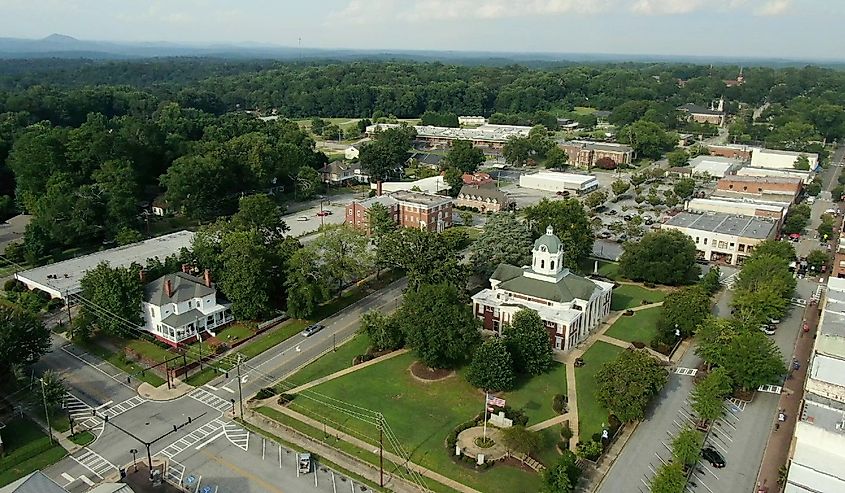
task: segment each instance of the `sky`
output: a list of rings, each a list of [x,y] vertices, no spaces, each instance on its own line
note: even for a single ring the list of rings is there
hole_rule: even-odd
[[[802,59],[845,59],[844,44],[839,34],[845,24],[845,0],[308,0],[0,0],[0,37],[40,38],[56,32],[87,40],[213,44],[255,43],[285,46],[313,48],[351,48],[358,49],[570,53],[593,53],[785,58]]]

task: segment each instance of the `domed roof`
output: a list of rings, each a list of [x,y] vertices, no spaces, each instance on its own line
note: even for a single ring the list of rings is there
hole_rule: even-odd
[[[538,251],[542,245],[551,253],[557,253],[563,248],[560,240],[553,232],[553,228],[550,224],[547,228],[546,233],[537,239],[534,244],[534,250]]]

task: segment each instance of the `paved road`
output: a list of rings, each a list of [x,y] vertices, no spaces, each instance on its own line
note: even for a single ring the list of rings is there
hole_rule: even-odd
[[[226,417],[238,386],[232,374],[172,401],[156,402],[140,398],[133,387],[125,383],[125,374],[110,365],[56,337],[52,351],[39,361],[39,371],[51,368],[61,372],[68,384],[72,397],[68,408],[79,425],[90,425],[98,440],[45,470],[46,474],[71,491],[86,491],[89,485],[117,473],[118,468],[132,463],[131,448],[139,451],[138,460],[146,460],[146,450],[143,444],[129,436],[118,428],[122,428],[146,443],[193,418],[190,423],[152,445],[149,450],[155,460],[167,460],[170,465],[169,472],[175,482],[185,482],[192,476],[191,490],[225,493],[294,493],[318,491],[363,491],[359,485],[326,468],[319,467],[316,472],[299,477],[294,467],[296,455],[284,447],[248,432]],[[270,383],[265,379],[282,377],[313,360],[354,334],[361,314],[370,309],[391,311],[397,307],[407,281],[403,279],[347,308],[323,322],[327,328],[308,339],[298,335],[254,358],[242,372],[242,386],[245,398]],[[92,417],[92,408],[100,416],[109,415],[108,423]]]
[[[708,442],[723,454],[727,463],[727,468],[716,470],[705,464],[700,466],[703,473],[697,472],[693,480],[696,486],[687,488],[689,492],[732,493],[747,493],[753,489],[772,421],[776,413],[779,395],[758,392],[752,402],[739,409],[727,402],[727,415],[717,423]],[[598,492],[613,493],[621,491],[649,492],[648,483],[657,469],[671,456],[669,449],[672,439],[682,427],[691,422],[689,394],[693,387],[693,375],[672,373],[666,386],[659,395],[646,418],[639,426],[612,467]],[[773,338],[787,359],[800,332],[803,310],[801,306],[794,306],[782,322],[779,329]],[[719,298],[714,308],[714,314],[721,317],[729,317],[732,292],[726,289]],[[795,296],[807,299],[812,296],[818,284],[805,279],[799,281]],[[702,362],[691,349],[682,359],[677,367],[693,369]]]

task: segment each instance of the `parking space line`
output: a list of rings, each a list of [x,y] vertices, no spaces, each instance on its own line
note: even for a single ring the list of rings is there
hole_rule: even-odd
[[[74,481],[75,480],[72,476],[65,472],[62,472],[61,475],[64,479],[68,481],[68,485]]]
[[[720,443],[712,441],[711,440],[709,444],[722,449],[723,452],[727,453],[727,448],[723,445]]]
[[[279,466],[280,470],[282,467],[282,448],[280,444],[278,447]]]
[[[202,475],[199,475],[197,480],[197,484],[195,489],[195,493],[198,492],[199,492],[201,483]]]
[[[225,434],[225,430],[221,430],[220,432],[195,447],[196,450],[200,450],[202,448]]]

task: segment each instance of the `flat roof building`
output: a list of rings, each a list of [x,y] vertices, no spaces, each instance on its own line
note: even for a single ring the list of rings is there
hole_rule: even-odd
[[[784,487],[784,492],[799,493],[845,491],[845,439],[845,279],[830,277],[827,283],[826,297],[822,303],[822,311],[811,357],[803,396],[802,411],[796,424],[787,478]]]
[[[801,191],[803,183],[802,179],[798,177],[784,176],[762,177],[742,175],[730,175],[720,179],[717,183],[714,195],[722,197],[741,198],[748,198],[781,202],[794,203],[797,199]]]
[[[811,183],[813,175],[812,171],[807,171],[791,169],[777,169],[748,166],[744,166],[736,171],[736,176],[765,177],[791,177],[800,179],[804,185]]]
[[[501,147],[509,138],[518,136],[527,137],[531,128],[526,126],[485,124],[472,128],[458,128],[423,125],[413,126],[417,133],[416,139],[433,145],[440,144],[448,144],[455,140],[465,140],[470,141],[475,145],[483,145]],[[366,133],[369,137],[379,131],[391,128],[398,128],[400,124],[377,123],[366,127]]]
[[[754,148],[751,158],[751,166],[756,167],[779,169],[795,169],[795,164],[799,157],[803,156],[807,158],[809,163],[809,170],[815,170],[819,164],[819,155],[815,153],[768,149],[762,148]]]
[[[740,167],[742,163],[736,159],[713,156],[697,156],[689,161],[688,167],[690,168],[693,176],[708,176],[714,178],[722,178]]]
[[[662,228],[679,230],[692,238],[698,252],[699,258],[709,261],[724,262],[731,265],[737,265],[743,259],[751,255],[756,245],[763,241],[774,238],[777,232],[777,223],[771,219],[714,212],[703,213],[681,212],[663,224]]]
[[[687,202],[686,209],[691,212],[713,212],[737,215],[748,216],[763,217],[772,219],[780,224],[785,217],[788,207],[788,203],[759,202],[750,200],[735,199],[723,198],[725,199],[711,198],[707,199],[701,198],[695,198]]]
[[[532,189],[554,192],[561,192],[566,191],[578,194],[584,194],[589,192],[598,188],[599,184],[596,176],[569,173],[553,172],[539,172],[532,174],[524,174],[520,176],[519,183],[521,187]]]
[[[29,289],[40,289],[49,293],[55,298],[65,299],[69,295],[78,294],[81,290],[80,281],[88,271],[94,269],[101,263],[106,262],[112,267],[127,267],[133,264],[144,266],[148,260],[155,258],[161,260],[179,253],[182,248],[190,248],[194,237],[194,232],[184,230],[135,243],[90,254],[16,273],[15,278],[26,284]]]

